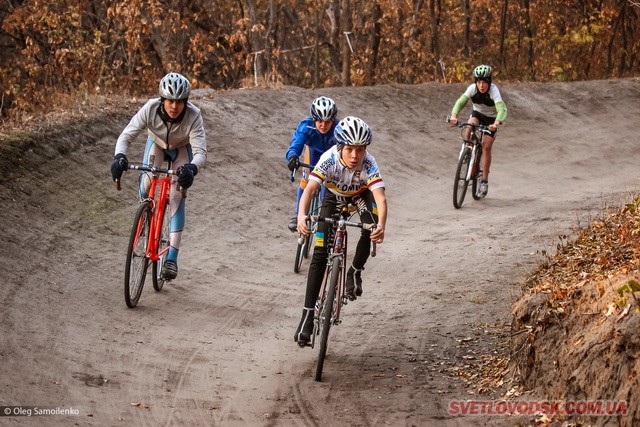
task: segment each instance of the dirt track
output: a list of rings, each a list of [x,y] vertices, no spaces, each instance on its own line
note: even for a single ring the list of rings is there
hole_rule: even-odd
[[[148,282],[137,309],[126,309],[121,291],[124,253],[136,201],[134,175],[125,178],[125,192],[115,192],[108,171],[115,140],[127,120],[115,120],[111,129],[87,128],[79,138],[90,141],[67,155],[54,155],[0,189],[4,212],[0,230],[4,242],[0,265],[3,276],[0,351],[0,405],[71,407],[79,410],[79,416],[47,416],[46,425],[320,425],[467,425],[482,420],[447,415],[449,401],[473,398],[492,399],[499,395],[480,395],[456,377],[456,367],[474,363],[481,355],[501,350],[506,325],[511,321],[510,306],[520,295],[520,282],[539,259],[535,251],[554,250],[557,237],[597,216],[604,205],[623,201],[638,191],[638,159],[637,117],[640,113],[639,79],[557,84],[500,84],[510,115],[496,142],[488,198],[477,203],[469,197],[462,209],[454,210],[451,200],[454,167],[459,148],[457,131],[444,123],[444,118],[464,86],[435,84],[313,91],[294,88],[275,90],[242,90],[219,94],[199,90],[193,98],[205,114],[210,155],[207,169],[198,176],[189,196],[178,280],[156,294]],[[287,179],[283,156],[291,134],[312,99],[322,93],[337,99],[341,115],[360,115],[375,130],[372,151],[382,168],[390,207],[387,239],[364,273],[364,296],[346,307],[343,324],[333,329],[323,383],[312,381],[316,350],[299,349],[292,339],[302,304],[305,275],[292,273],[295,239],[285,226],[293,207],[294,187]],[[0,423],[42,425],[43,418],[6,417]],[[142,156],[142,139],[130,159]],[[503,424],[511,420],[492,418],[481,422]],[[92,134],[110,135],[92,142]]]

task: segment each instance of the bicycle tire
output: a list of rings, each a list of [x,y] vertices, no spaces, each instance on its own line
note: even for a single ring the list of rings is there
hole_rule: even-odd
[[[315,242],[315,233],[313,232],[305,239],[305,243],[302,252],[304,259],[308,259],[310,255],[310,249],[312,246],[312,242]]]
[[[168,201],[164,208],[162,227],[161,227],[158,245],[158,254],[162,253],[162,251],[170,245],[170,221],[171,223],[170,206]],[[152,262],[152,277],[153,287],[155,291],[161,291],[166,281],[162,276],[161,278],[163,263],[166,257],[166,252],[156,261]]]
[[[315,240],[314,224],[312,223],[310,227],[312,231],[309,236],[305,236],[302,244],[298,243],[296,250],[296,256],[294,264],[294,272],[299,273],[302,265],[303,259],[308,259],[310,255],[310,250]],[[318,210],[319,202],[319,198],[320,190],[314,196],[312,200],[310,211],[312,214],[316,214]]]
[[[315,375],[315,381],[321,381],[322,373],[328,345],[328,338],[332,319],[334,302],[339,281],[341,268],[340,267],[341,260],[339,257],[335,257],[332,262],[329,282],[327,283],[328,288],[323,308],[321,312],[323,317],[320,320],[321,327],[318,357]]]
[[[303,252],[304,258],[309,258],[311,250],[311,248],[314,244],[315,240],[315,234],[314,230],[316,229],[315,223],[311,223],[311,229],[312,231],[306,243],[306,247],[305,247]],[[320,207],[320,200],[321,190],[318,190],[312,199],[312,203],[310,213],[317,214]]]
[[[150,202],[143,202],[140,206],[135,214],[128,247],[125,267],[124,290],[125,302],[128,308],[134,308],[137,304],[141,295],[149,262],[146,253],[150,228],[150,223],[152,214]]]
[[[475,160],[475,164],[473,170],[474,172],[472,176],[472,197],[476,200],[480,200],[482,197],[478,194],[479,186],[479,180],[482,176],[481,164],[482,152],[482,148],[478,146],[478,153]]]
[[[469,182],[466,177],[471,155],[471,149],[465,146],[459,159],[456,171],[453,190],[453,204],[456,209],[459,209],[463,204]]]
[[[303,243],[298,243],[296,252],[296,256],[294,266],[294,272],[299,273],[304,258],[306,258],[305,253],[308,249],[309,245],[310,236],[304,236]]]

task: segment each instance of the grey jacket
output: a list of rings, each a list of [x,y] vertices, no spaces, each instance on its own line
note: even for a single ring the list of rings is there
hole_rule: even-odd
[[[197,165],[199,169],[204,166],[206,160],[207,152],[204,125],[200,109],[188,101],[185,115],[181,122],[165,124],[157,112],[160,105],[160,97],[149,100],[134,116],[118,138],[115,149],[115,154],[126,154],[127,149],[138,136],[142,130],[147,129],[149,139],[162,148],[172,150],[191,144],[193,156],[191,163]]]

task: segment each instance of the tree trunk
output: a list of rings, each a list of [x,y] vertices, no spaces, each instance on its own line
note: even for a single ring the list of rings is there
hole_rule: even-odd
[[[321,14],[318,9],[315,13],[315,29],[314,52],[314,60],[312,81],[314,82],[312,84],[314,88],[319,87],[319,72],[320,54],[319,50],[320,44],[319,40],[320,36],[320,30]]]
[[[470,0],[465,0],[464,5],[464,22],[463,45],[464,49],[463,54],[466,59],[470,58],[469,57],[470,51],[470,33],[471,17],[470,4]]]
[[[352,28],[351,12],[350,7],[350,0],[341,0],[341,10],[340,14],[341,18],[340,22],[341,32],[344,39],[342,46],[342,67],[341,78],[343,86],[350,86],[351,84],[350,74],[351,62],[351,49],[355,40],[352,36],[351,30]]]
[[[277,24],[277,8],[274,0],[269,0],[269,16],[268,27],[264,39],[265,80],[270,81],[276,81],[277,75],[273,62],[274,35]]]
[[[382,34],[382,29],[381,20],[383,16],[382,9],[377,1],[373,7],[371,19],[373,23],[372,30],[370,37],[370,49],[369,60],[366,65],[366,85],[375,85],[378,57]]]
[[[532,27],[530,13],[530,0],[524,0],[525,16],[525,28],[526,36],[528,40],[528,64],[529,74],[532,81],[536,81],[536,76],[534,64],[535,64],[534,48]]]
[[[258,31],[253,31],[253,28],[259,24],[258,19],[258,15],[256,7],[255,0],[243,0],[244,6],[248,15],[249,21],[247,39],[250,43],[251,52],[253,55],[253,66],[254,82],[257,87],[264,79],[265,68],[264,51],[264,46]]]
[[[508,0],[504,0],[502,9],[501,13],[500,30],[500,34],[499,38],[500,40],[499,55],[501,68],[504,69],[505,67],[505,48],[506,26],[508,10]]]
[[[329,7],[326,11],[331,23],[330,36],[330,56],[336,75],[340,78],[341,67],[340,64],[340,39],[339,35],[340,29],[340,0],[331,0],[331,3]]]
[[[442,73],[442,78],[446,84],[446,76],[444,72],[444,68],[442,67],[439,38],[441,5],[439,0],[430,0],[429,4],[431,28],[430,35],[430,48],[433,58],[436,63],[436,66],[434,70],[434,80],[439,80],[440,76],[439,74]]]

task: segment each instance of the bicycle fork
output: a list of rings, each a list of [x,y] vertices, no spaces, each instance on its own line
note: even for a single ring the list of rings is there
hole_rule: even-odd
[[[473,177],[473,176],[477,171],[474,170],[475,166],[475,162],[477,155],[478,149],[476,145],[470,142],[466,142],[462,146],[459,154],[459,158],[463,157],[464,152],[467,147],[471,149],[470,159],[468,165],[467,171],[465,179],[468,183]]]

